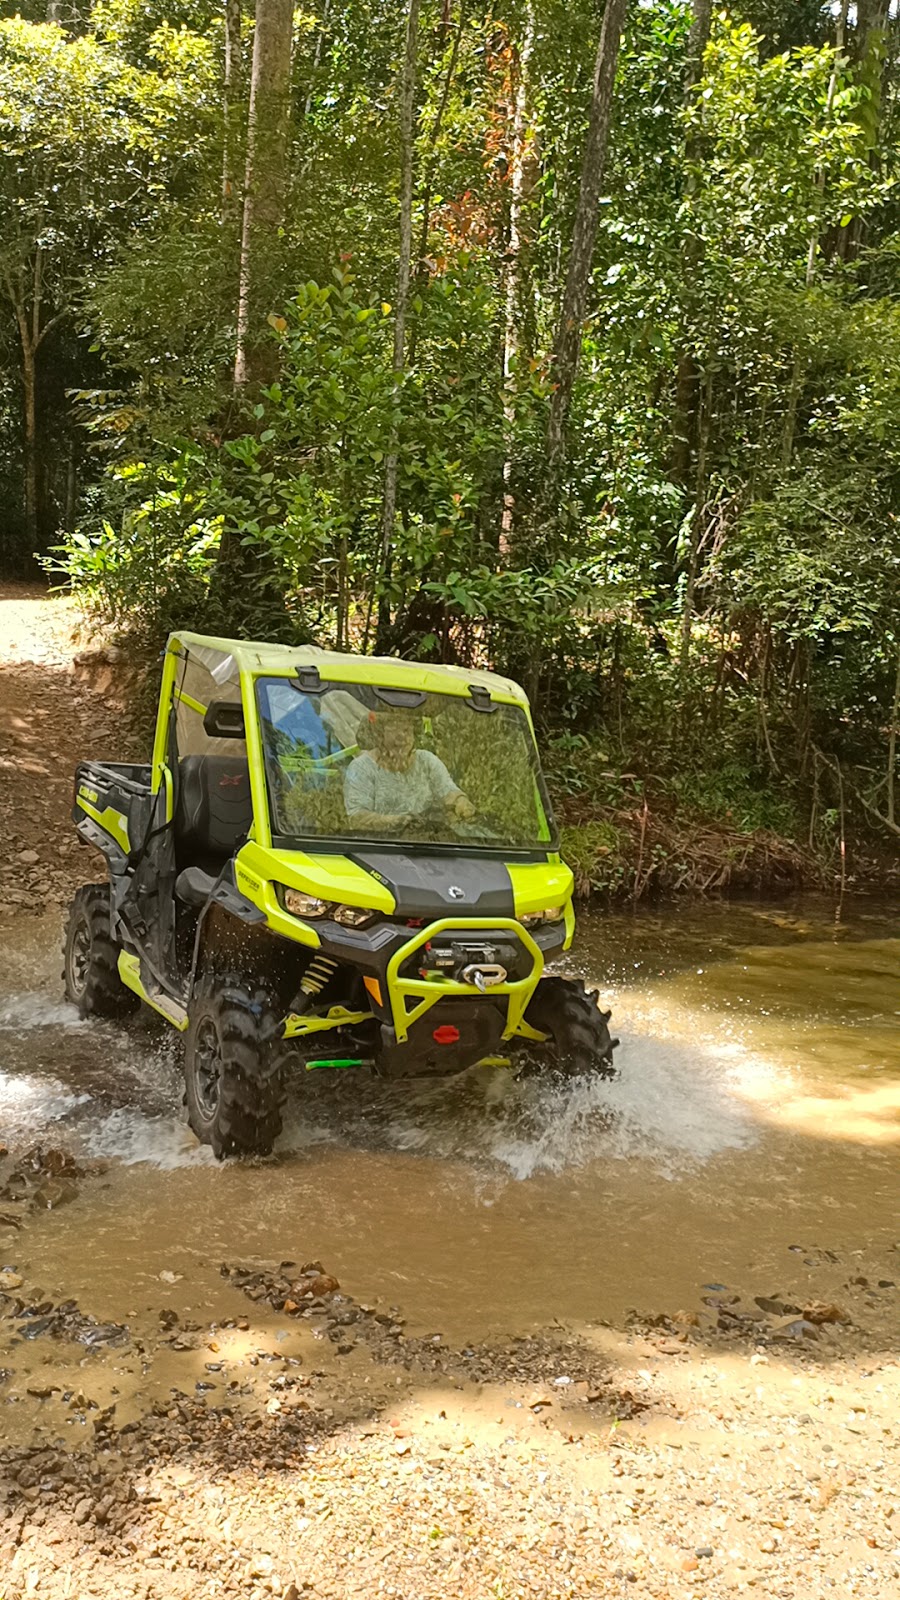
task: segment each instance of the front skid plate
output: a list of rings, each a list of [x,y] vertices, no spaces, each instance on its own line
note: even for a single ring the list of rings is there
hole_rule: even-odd
[[[364,1022],[374,1020],[370,1011],[352,1011],[338,1005],[333,1007],[323,1016],[289,1013],[280,1026],[280,1034],[285,1039],[301,1037],[342,1027],[357,1025]]]
[[[341,1027],[358,1025],[362,1023],[375,1020],[371,1012],[350,1011],[341,1006],[333,1006],[325,1016],[311,1016],[289,1013],[277,1029],[277,1035],[285,1039],[300,1038],[317,1033],[330,1031]],[[548,1036],[522,1020],[516,1028],[514,1036],[537,1042],[545,1042]],[[488,1061],[506,1064],[508,1058],[492,1058]]]

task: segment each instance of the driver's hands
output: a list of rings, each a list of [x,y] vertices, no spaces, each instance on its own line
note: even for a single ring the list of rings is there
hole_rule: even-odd
[[[466,795],[461,792],[452,797],[450,809],[456,817],[462,820],[470,820],[476,815],[476,807]]]

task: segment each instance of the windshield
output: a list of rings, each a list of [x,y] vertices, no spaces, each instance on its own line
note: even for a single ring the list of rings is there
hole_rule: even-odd
[[[477,711],[468,697],[378,688],[370,685],[326,683],[320,692],[305,693],[293,678],[258,679],[258,699],[274,835],[288,839],[369,839],[400,844],[546,850],[553,842],[549,811],[529,722],[520,706],[495,702],[492,712]]]

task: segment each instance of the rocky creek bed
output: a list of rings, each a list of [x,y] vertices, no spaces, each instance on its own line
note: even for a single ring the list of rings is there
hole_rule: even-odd
[[[192,1314],[192,1285],[182,1274],[160,1274],[157,1316],[110,1324],[35,1281],[29,1268],[29,1223],[24,1201],[0,1239],[0,1591],[6,1600],[112,1594],[125,1600],[392,1595],[412,1599],[641,1594],[670,1600],[687,1593],[894,1597],[900,1578],[900,1382],[896,1346],[900,1245],[870,1256],[799,1243],[767,1297],[714,1281],[699,1285],[692,1306],[634,1310],[623,1326],[553,1327],[504,1342],[452,1345],[439,1331],[409,1330],[400,1305],[358,1303],[325,1263],[221,1263],[221,1315],[202,1322]]]

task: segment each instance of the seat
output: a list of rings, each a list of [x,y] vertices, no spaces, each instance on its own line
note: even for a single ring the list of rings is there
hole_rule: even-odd
[[[193,755],[182,758],[179,764],[175,817],[176,857],[179,867],[198,867],[215,875],[224,861],[233,855],[250,828],[253,816],[247,758]]]

